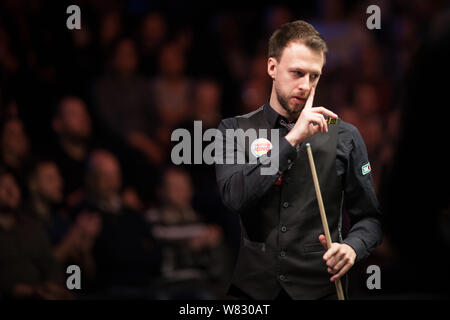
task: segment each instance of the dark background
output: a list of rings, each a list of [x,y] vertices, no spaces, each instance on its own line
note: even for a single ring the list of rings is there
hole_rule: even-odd
[[[28,146],[22,156],[31,164],[42,159],[59,163],[52,152],[59,139],[51,123],[63,97],[76,96],[82,100],[92,122],[92,131],[88,137],[89,150],[106,149],[119,160],[123,179],[121,194],[124,203],[146,217],[165,206],[167,189],[162,188],[170,168],[170,134],[177,127],[191,128],[193,120],[204,120],[204,127],[215,127],[220,119],[255,110],[267,100],[272,83],[266,72],[267,42],[272,32],[285,22],[300,19],[311,22],[326,39],[329,51],[314,104],[325,106],[359,129],[367,145],[375,185],[384,215],[384,242],[365,263],[380,265],[382,274],[382,290],[368,291],[365,287],[365,266],[360,266],[360,273],[353,285],[360,293],[360,297],[397,299],[420,298],[448,298],[450,285],[448,255],[450,244],[450,226],[447,157],[447,102],[450,13],[446,1],[339,1],[335,0],[303,1],[296,5],[259,5],[244,7],[218,7],[211,2],[163,1],[37,1],[0,1],[0,115],[2,122],[2,165],[13,172],[22,190],[22,206],[26,207],[31,196],[26,182],[30,174],[27,168],[10,168],[5,156],[9,140],[3,129],[11,118],[23,123],[23,132]],[[190,203],[202,221],[219,227],[228,261],[222,275],[224,283],[228,279],[239,242],[238,218],[221,204],[215,184],[214,168],[204,165],[183,166],[172,187],[183,182],[183,172],[189,175]],[[75,190],[85,195],[84,184],[74,185],[73,190],[64,192],[64,199],[57,209],[73,213],[84,197],[69,198]],[[381,30],[368,30],[366,7],[375,3],[381,8]],[[76,3],[81,9],[81,30],[68,30],[66,7]],[[138,146],[130,136],[130,128],[142,128],[141,133],[156,145],[155,149]],[[171,284],[158,285],[159,277],[148,286],[163,291]],[[70,173],[60,166],[61,177],[69,177]],[[129,121],[129,126],[117,126],[119,120]],[[118,101],[111,93],[130,98]],[[81,292],[76,298],[95,297]],[[68,221],[75,221],[76,214],[70,213]],[[205,298],[187,294],[189,298]],[[223,298],[223,293],[211,297]]]

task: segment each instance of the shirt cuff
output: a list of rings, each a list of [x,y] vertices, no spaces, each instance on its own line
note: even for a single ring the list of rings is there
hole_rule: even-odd
[[[342,242],[352,247],[356,253],[356,256],[355,263],[360,261],[366,257],[365,251],[366,253],[366,248],[364,243],[361,239],[354,237],[350,237],[352,238],[347,238]]]

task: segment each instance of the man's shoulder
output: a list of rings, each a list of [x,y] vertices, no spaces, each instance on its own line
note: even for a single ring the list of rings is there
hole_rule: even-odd
[[[342,135],[347,135],[351,136],[355,134],[359,133],[359,132],[356,126],[352,124],[341,119],[340,118],[338,122],[339,128],[339,134]]]
[[[340,131],[352,131],[357,130],[356,126],[346,121],[345,121],[341,118],[339,118],[338,121]]]
[[[236,116],[235,118],[241,118],[248,119],[262,112],[263,112],[264,106],[262,106],[257,109],[251,112],[241,115]]]
[[[355,148],[365,147],[365,144],[363,138],[360,133],[356,126],[348,122],[346,122],[340,119],[339,124],[339,128],[338,132],[339,138],[339,142],[341,146],[348,150],[351,150]]]
[[[262,106],[257,109],[253,111],[248,113],[222,119],[220,125],[225,127],[228,128],[236,128],[238,123],[239,119],[250,119],[255,116],[260,115],[263,111],[263,107],[265,106]]]

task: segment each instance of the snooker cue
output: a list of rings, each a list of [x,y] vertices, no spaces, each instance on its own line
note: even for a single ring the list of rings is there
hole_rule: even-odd
[[[321,193],[314,161],[311,149],[310,143],[307,143],[306,145],[310,166],[314,184],[316,194],[321,218],[323,227],[325,234],[327,246],[330,249],[332,245],[331,237],[326,216],[325,210]],[[341,282],[338,278],[335,283],[337,294],[339,300],[345,300]]]

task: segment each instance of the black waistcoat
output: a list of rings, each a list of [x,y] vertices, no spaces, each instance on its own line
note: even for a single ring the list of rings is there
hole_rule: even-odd
[[[335,285],[329,281],[331,275],[327,273],[326,266],[322,258],[325,251],[317,238],[323,233],[319,210],[306,150],[304,142],[299,152],[299,156],[290,168],[283,173],[281,184],[272,186],[267,193],[262,196],[257,204],[240,213],[241,229],[241,243],[232,283],[254,299],[274,299],[282,287],[293,299],[315,299],[335,291]],[[338,133],[338,124],[328,126],[328,133],[318,133],[307,140],[311,145],[331,235],[333,242],[342,242],[340,228],[341,220],[342,186],[336,170],[336,149]],[[263,128],[268,129],[270,138],[270,128],[264,116],[263,107],[250,114],[237,117],[239,128],[246,130],[250,128],[258,129]]]

